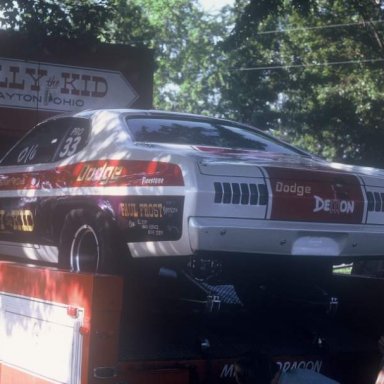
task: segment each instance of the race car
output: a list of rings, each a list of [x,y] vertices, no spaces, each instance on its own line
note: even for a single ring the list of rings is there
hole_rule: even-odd
[[[0,177],[0,253],[31,263],[46,263],[75,271],[114,273],[119,271],[122,260],[141,260],[149,264],[187,264],[197,277],[203,279],[214,275],[235,276],[236,284],[254,279],[258,271],[296,269],[307,260],[312,260],[307,270],[319,270],[318,265],[328,265],[338,261],[384,256],[384,171],[371,168],[349,166],[325,161],[287,144],[253,127],[231,121],[195,115],[146,110],[110,109],[86,111],[51,118],[39,124],[24,136],[1,160]]]

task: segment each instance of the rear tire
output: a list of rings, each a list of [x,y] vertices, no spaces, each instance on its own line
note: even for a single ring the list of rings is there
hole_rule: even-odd
[[[101,211],[95,212],[83,209],[74,209],[67,214],[60,234],[59,247],[59,263],[60,267],[76,272],[107,273],[117,274],[120,255],[117,238],[114,234],[112,221],[105,216]]]

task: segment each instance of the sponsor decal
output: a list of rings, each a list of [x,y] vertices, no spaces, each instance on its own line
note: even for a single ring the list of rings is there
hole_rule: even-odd
[[[76,183],[87,182],[95,182],[101,185],[105,185],[111,182],[114,182],[120,178],[123,172],[124,168],[121,166],[108,165],[108,162],[105,162],[101,167],[86,164],[82,167],[79,174],[76,179]]]
[[[296,195],[301,197],[305,195],[306,194],[310,195],[312,190],[311,186],[305,185],[301,185],[296,183],[285,183],[281,181],[277,181],[275,187],[275,191],[278,192],[288,193]]]
[[[164,182],[164,178],[160,178],[152,177],[154,178],[143,177],[142,180],[142,184],[145,185],[162,185]]]
[[[29,185],[32,189],[34,184],[30,179],[29,181],[28,175],[24,174],[12,174],[10,175],[0,175],[0,190],[15,189],[21,189],[28,185]]]
[[[331,214],[339,214],[343,213],[348,214],[353,214],[355,207],[355,202],[348,200],[328,199],[324,199],[316,195],[314,196],[315,202],[315,207],[313,212],[319,212],[321,211],[328,212]]]
[[[144,186],[148,187],[159,186],[183,186],[184,182],[181,170],[178,165],[169,163],[153,161],[115,160],[101,160],[97,161],[84,162],[60,167],[50,170],[29,173],[25,172],[16,173],[0,174],[0,191],[11,190],[23,190],[56,189],[78,187],[101,187],[124,186]]]
[[[177,165],[169,163],[153,161],[117,160],[104,160],[82,163],[73,166],[72,175],[75,179],[73,186],[166,186],[180,186],[184,185],[181,169]],[[57,170],[61,173],[66,173],[67,167],[60,168]]]
[[[41,110],[54,111],[70,111],[79,109],[115,107],[126,107],[132,104],[138,96],[130,84],[120,72],[100,69],[58,65],[54,64],[12,59],[0,58],[0,106],[28,109],[37,107]]]
[[[141,218],[163,218],[163,205],[160,203],[120,203],[119,210],[122,217]]]
[[[127,241],[133,242],[146,241],[173,240],[177,240],[181,237],[182,229],[182,218],[184,198],[181,196],[161,196],[157,197],[145,196],[130,196],[117,204],[118,221],[122,229],[127,235]]]
[[[31,210],[24,209],[20,209],[8,210],[0,209],[0,231],[9,231],[28,232],[32,232],[34,229],[34,218],[33,214]]]
[[[362,223],[364,214],[364,197],[362,187],[358,178],[353,175],[335,171],[327,172],[323,170],[278,168],[266,167],[265,170],[269,178],[272,194],[272,203],[270,211],[269,218],[273,220],[299,221],[308,222],[341,223],[358,224]]]

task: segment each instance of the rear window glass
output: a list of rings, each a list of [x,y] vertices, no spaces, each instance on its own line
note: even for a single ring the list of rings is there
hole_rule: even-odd
[[[229,148],[274,152],[292,154],[297,154],[302,152],[292,147],[264,134],[257,130],[243,126],[232,125],[218,121],[185,120],[177,119],[151,118],[127,118],[127,124],[133,135],[135,141],[140,142],[164,143],[203,146],[209,146]]]

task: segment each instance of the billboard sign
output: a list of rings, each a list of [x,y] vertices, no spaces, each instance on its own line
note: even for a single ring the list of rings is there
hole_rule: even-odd
[[[0,107],[24,109],[37,109],[42,111],[65,112],[86,109],[106,108],[110,107],[122,108],[131,106],[139,96],[125,77],[119,71],[54,64],[40,62],[16,60],[17,59],[0,58]]]
[[[0,158],[14,142],[40,121],[55,115],[89,109],[108,108],[123,108],[146,109],[153,107],[153,75],[155,68],[154,51],[144,46],[131,46],[123,44],[113,44],[49,37],[36,39],[28,34],[0,30]]]

